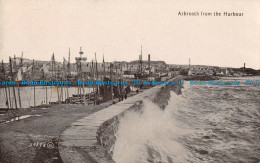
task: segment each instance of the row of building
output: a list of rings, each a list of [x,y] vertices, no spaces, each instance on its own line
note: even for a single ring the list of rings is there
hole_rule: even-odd
[[[150,55],[148,55],[148,60],[142,60],[142,55],[139,56],[139,60],[136,60],[128,62],[124,61],[104,62],[98,63],[93,61],[91,62],[86,62],[86,58],[76,57],[76,63],[71,63],[65,60],[65,58],[63,62],[58,62],[54,60],[54,53],[50,61],[36,61],[20,57],[10,58],[10,63],[2,63],[2,66],[0,68],[0,80],[14,80],[18,81],[23,80],[63,80],[68,79],[73,80],[82,79],[101,78],[105,77],[110,78],[120,77],[118,78],[137,78],[141,76],[146,76],[146,78],[155,79],[159,77],[167,75],[173,77],[179,75],[199,75],[234,76],[242,76],[247,75],[246,72],[239,69],[237,70],[230,68],[224,68],[208,66],[174,65],[168,65],[163,61],[150,61]],[[80,51],[80,55],[84,53]]]
[[[55,60],[49,61],[35,61],[23,58],[16,57],[18,58],[12,59],[12,67],[10,67],[10,63],[4,63],[0,68],[0,73],[4,73],[6,79],[13,79],[18,81],[23,80],[36,80],[67,79],[67,78],[74,79],[80,78],[87,79],[93,77],[105,77],[103,76],[109,77],[112,75],[117,75],[121,77],[125,77],[134,78],[136,74],[146,74],[152,76],[159,76],[161,73],[166,72],[167,64],[163,61],[150,61],[150,62],[142,60],[142,61],[138,60],[129,62],[121,61],[123,62],[114,61],[116,62],[103,62],[99,63],[95,62],[87,62],[71,63],[64,61],[63,63],[54,61]],[[12,68],[12,73],[10,72]]]
[[[173,66],[175,67],[170,67],[166,70],[168,70],[168,75],[171,76],[176,76],[181,74],[182,75],[191,75],[189,76],[200,75],[217,76],[244,76],[249,75],[242,69],[238,69],[237,71],[233,71],[235,70],[231,68],[225,68],[206,66]]]

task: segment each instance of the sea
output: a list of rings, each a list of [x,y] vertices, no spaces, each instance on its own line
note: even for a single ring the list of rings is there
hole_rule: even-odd
[[[78,94],[78,87],[68,87],[68,89],[64,87],[64,89],[58,88],[58,90],[56,86],[35,86],[35,105],[38,106],[42,104],[48,104],[51,102],[57,102],[58,100],[58,93],[59,95],[64,102],[67,97],[68,93],[70,98],[74,95],[72,94]],[[26,108],[34,106],[34,88],[33,86],[30,86],[26,87],[21,87],[19,88],[20,94],[21,104],[21,108]],[[9,90],[4,88],[0,88],[0,108],[7,108],[6,101],[7,101],[6,96],[6,90],[8,94],[8,97],[10,93],[10,98],[12,99],[11,104],[15,109],[14,90],[15,90],[17,104],[19,109],[19,106],[18,89],[16,86],[13,90],[13,87],[9,87]],[[85,93],[89,93],[93,91],[93,88],[89,87],[85,87]],[[81,92],[83,93],[83,88],[81,88]],[[47,95],[47,99],[46,101],[46,97]],[[47,94],[46,92],[47,89]],[[60,96],[62,95],[63,97]]]
[[[62,101],[64,101],[69,97],[71,97],[78,94],[78,87],[70,87],[66,88],[64,86],[62,90],[61,87],[57,88],[56,86],[35,86],[35,106],[38,106],[44,104],[48,104],[51,102],[57,102],[58,100],[58,95]],[[33,107],[34,105],[34,87],[32,86],[27,86],[25,87],[19,87],[21,103],[21,108],[26,108]],[[0,89],[0,108],[7,108],[6,101],[7,101],[6,94],[7,93],[8,98],[10,93],[10,98],[12,99],[10,105],[11,103],[12,108],[15,108],[14,91],[16,95],[16,100],[18,108],[20,108],[19,104],[18,91],[18,87],[12,88],[14,87],[9,87],[9,89],[1,88]],[[85,94],[94,92],[94,88],[92,87],[86,87],[82,88],[81,86],[80,90],[82,95],[83,93],[83,88],[85,92]],[[131,86],[131,90],[134,91],[138,88],[133,86]]]
[[[224,162],[222,163],[231,162],[237,163],[241,162],[250,163],[260,163],[260,85],[246,85],[246,80],[260,80],[260,77],[241,77],[237,78],[224,78],[221,80],[239,80],[242,85],[192,85],[188,82],[184,83],[181,96],[172,91],[167,107],[163,110],[150,101],[144,100],[143,112],[127,112],[124,117],[120,119],[120,123],[118,132],[116,136],[117,138],[113,151],[113,159],[118,163],[184,163],[189,162],[193,163]]]

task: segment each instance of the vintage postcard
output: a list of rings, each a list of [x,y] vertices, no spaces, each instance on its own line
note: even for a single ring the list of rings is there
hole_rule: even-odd
[[[227,162],[260,163],[260,0],[254,0],[124,0],[0,0],[0,163],[130,163],[188,163]]]

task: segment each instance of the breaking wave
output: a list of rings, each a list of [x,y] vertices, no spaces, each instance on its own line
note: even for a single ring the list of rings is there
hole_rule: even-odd
[[[121,118],[117,135],[117,140],[114,147],[113,158],[117,163],[166,162],[226,162],[260,162],[259,154],[260,146],[259,140],[260,130],[260,91],[259,87],[249,86],[243,85],[239,86],[192,86],[185,84],[181,95],[177,95],[171,91],[171,96],[167,107],[163,110],[150,101],[144,99],[143,112],[138,112],[130,111]]]

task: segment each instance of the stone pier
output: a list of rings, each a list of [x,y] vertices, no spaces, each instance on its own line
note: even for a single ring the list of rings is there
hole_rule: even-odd
[[[118,103],[111,105],[104,109],[94,113],[75,122],[61,134],[59,142],[59,151],[62,159],[64,163],[71,162],[97,162],[91,156],[81,152],[76,149],[85,148],[95,148],[97,145],[104,149],[107,157],[112,157],[112,152],[113,146],[116,139],[115,134],[118,128],[119,118],[121,116],[128,110],[137,108],[141,105],[144,98],[155,99],[159,91],[165,87],[161,86],[156,86],[149,89],[143,91],[136,95]],[[108,105],[106,102],[100,105]],[[101,162],[106,162],[105,160]]]

